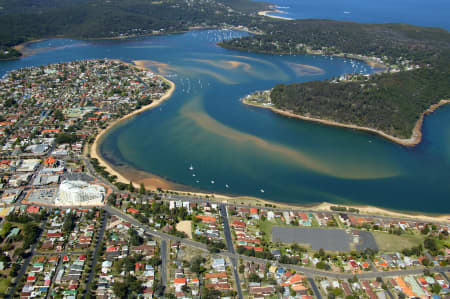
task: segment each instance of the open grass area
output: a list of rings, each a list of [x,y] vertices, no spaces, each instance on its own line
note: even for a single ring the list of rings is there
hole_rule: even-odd
[[[269,221],[265,220],[264,221],[260,220],[259,225],[260,231],[263,232],[264,232],[264,237],[267,241],[271,242],[272,240],[272,228],[273,224]]]
[[[1,279],[0,280],[0,293],[6,293],[10,284],[11,280],[11,278],[9,277]]]
[[[410,248],[423,243],[423,237],[419,235],[406,235],[406,234],[398,236],[397,235],[381,232],[373,232],[373,235],[379,248],[380,252],[393,252],[400,251],[406,248]]]

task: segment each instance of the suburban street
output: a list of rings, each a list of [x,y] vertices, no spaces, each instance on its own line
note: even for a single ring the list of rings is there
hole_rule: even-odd
[[[316,284],[315,283],[313,278],[309,277],[307,277],[307,279],[310,284],[315,296],[316,296],[317,299],[322,299],[322,297],[319,290],[318,289]]]
[[[228,257],[231,263],[234,278],[236,282],[237,291],[239,299],[243,299],[242,290],[239,275],[237,269],[237,262],[240,258],[244,261],[251,261],[264,264],[268,262],[272,264],[292,269],[304,273],[307,277],[310,284],[317,298],[322,298],[319,291],[312,278],[315,276],[320,276],[338,279],[346,279],[353,278],[355,274],[332,272],[321,270],[315,268],[289,264],[281,264],[274,260],[270,260],[236,254],[233,245],[230,227],[228,219],[227,207],[236,205],[223,202],[219,204],[219,211],[223,220],[223,224],[225,240],[228,250],[223,250],[218,254]],[[140,222],[132,216],[121,210],[107,204],[101,208],[105,211],[92,259],[92,267],[85,285],[88,285],[92,281],[97,260],[99,247],[103,238],[107,221],[107,217],[114,215],[130,223],[134,226],[143,230],[145,234],[161,239],[161,282],[164,287],[167,287],[167,242],[177,242],[208,252],[208,249],[206,244],[164,233]],[[424,268],[413,269],[386,271],[381,272],[377,270],[364,272],[355,276],[361,279],[373,279],[378,277],[385,278],[403,275],[414,275],[424,273]],[[7,298],[11,298],[15,291],[17,284],[23,276],[31,260],[36,254],[43,255],[48,255],[45,253],[34,252],[38,243],[34,243],[31,248],[30,254],[25,260],[13,284],[11,286]],[[161,194],[162,200],[179,200],[197,202],[205,202],[205,199],[192,198],[184,195],[169,195]],[[105,181],[102,177],[98,176],[87,159],[83,158],[91,174],[101,181],[110,186],[116,191],[119,191],[116,187]],[[444,267],[433,267],[427,269],[433,272],[439,272],[447,279],[445,272],[450,271],[450,266]],[[25,194],[22,194],[20,200],[14,205],[19,205]],[[284,209],[263,208],[266,209],[281,211],[285,211]],[[46,222],[41,223],[41,235]],[[87,288],[82,295],[84,299],[87,294]],[[240,205],[236,206],[241,207],[249,208],[252,206]],[[382,218],[393,219],[388,217],[375,216]],[[392,299],[392,294],[388,294]]]
[[[209,198],[207,199],[196,196],[189,196],[185,194],[168,194],[159,192],[155,194],[162,198],[160,199],[165,201],[176,200],[188,201],[192,202],[203,203],[206,201],[213,203],[219,203],[224,205],[228,207],[231,206],[238,208],[256,208],[267,210],[280,212],[284,212],[286,211],[291,212],[313,213],[319,211],[314,209],[302,208],[294,206],[287,208],[278,208],[270,207],[259,205],[254,205],[236,204]],[[114,184],[112,184],[99,175],[98,175],[87,157],[81,157],[88,169],[91,175],[92,175],[113,189],[114,192],[119,192],[129,194],[131,195],[132,193],[124,190],[120,191]],[[411,218],[403,217],[396,217],[380,215],[375,215],[360,213],[353,213],[348,211],[344,213],[350,216],[369,217],[373,217],[386,220],[403,221],[411,221]],[[446,224],[446,222],[438,221],[434,221],[434,223],[441,224]],[[334,212],[332,211],[325,211],[328,212]]]
[[[161,239],[160,253],[161,259],[161,283],[164,288],[168,287],[167,286],[167,241],[166,239]]]
[[[12,298],[18,283],[22,277],[25,273],[27,268],[31,261],[35,253],[35,249],[37,246],[38,242],[35,242],[31,247],[31,249],[29,255],[25,260],[16,278],[9,288],[9,291],[6,297],[7,298]],[[47,222],[47,219],[41,222],[40,231],[38,238],[38,240],[41,236],[44,230],[45,226]]]
[[[346,273],[338,273],[321,270],[314,268],[288,264],[281,264],[274,260],[268,260],[259,258],[236,254],[228,250],[219,253],[232,259],[240,259],[262,263],[267,263],[267,262],[296,270],[302,272],[307,276],[322,276],[340,279],[348,279],[354,277],[354,274]],[[148,226],[143,224],[124,212],[120,210],[107,205],[103,208],[112,215],[115,215],[142,229],[146,232],[153,236],[168,240],[177,241],[186,245],[195,247],[202,250],[207,251],[207,246],[202,243],[186,239],[176,237],[153,229]],[[357,277],[363,279],[367,279],[379,277],[388,277],[402,275],[411,275],[423,273],[425,269],[421,268],[416,269],[396,270],[380,272],[374,271],[368,271],[360,274],[356,274]],[[431,271],[436,272],[443,272],[450,271],[450,266],[438,267],[426,268]]]
[[[232,256],[229,257],[232,264],[233,273],[235,280],[237,288],[239,299],[243,299],[242,290],[239,275],[237,269],[237,257],[236,257],[230,229],[228,219],[227,209],[225,205],[221,204],[219,210],[220,208],[220,214],[222,218],[223,222],[224,234],[226,242],[227,247]]]
[[[86,282],[86,286],[87,286],[83,293],[83,298],[86,298],[88,292],[88,288],[95,275],[95,268],[97,263],[98,257],[98,252],[102,243],[103,238],[107,222],[109,215],[107,211],[104,211],[103,215],[102,216],[102,221],[100,230],[98,234],[92,259],[90,272]]]
[[[379,277],[383,279],[395,276],[414,275],[420,274],[424,272],[424,268],[402,270],[382,271],[375,270],[359,273],[361,274],[342,273],[320,270],[315,268],[289,264],[282,264],[275,260],[270,260],[237,254],[234,249],[230,226],[228,219],[227,207],[232,206],[246,208],[250,208],[255,206],[243,205],[236,205],[224,202],[219,203],[219,210],[223,223],[224,234],[226,245],[228,250],[223,250],[218,253],[230,259],[239,299],[243,299],[241,284],[237,268],[238,268],[237,262],[241,259],[244,261],[251,261],[264,264],[268,262],[272,264],[295,270],[306,275],[314,293],[317,298],[322,298],[313,277],[318,276],[339,279],[349,279],[355,276],[361,279],[373,279]],[[130,223],[134,226],[143,230],[145,234],[161,239],[161,282],[164,287],[168,287],[167,276],[167,242],[177,242],[208,252],[207,244],[188,239],[178,237],[164,233],[140,222],[136,219],[122,210],[107,204],[101,208],[105,211],[102,221],[92,258],[91,270],[86,281],[87,287],[93,279],[98,256],[98,252],[103,239],[108,217],[114,215]],[[50,253],[35,252],[37,242],[31,246],[30,254],[25,260],[15,280],[9,289],[7,298],[11,298],[14,293],[18,283],[25,273],[30,262],[35,255],[50,255]],[[168,194],[158,193],[163,200],[178,200],[202,203],[209,200],[190,197],[185,195]],[[88,159],[84,157],[82,158],[86,165],[90,174],[113,189],[116,192],[120,192],[117,188],[96,173]],[[440,273],[449,281],[445,272],[450,271],[450,266],[441,267],[425,268],[430,271]],[[290,210],[265,207],[258,207],[258,208],[281,212],[286,211],[296,211],[296,208]],[[406,218],[394,218],[383,216],[378,216],[368,215],[366,216],[395,220],[410,220]],[[20,196],[14,206],[20,205],[25,195],[25,190]],[[40,226],[42,235],[46,222],[47,221],[43,221]],[[307,212],[316,212],[313,210],[302,210],[298,209],[298,211]],[[83,298],[85,298],[88,290],[86,288],[83,293]],[[365,216],[359,214],[347,213],[349,215]],[[392,294],[388,291],[389,298],[393,298]],[[57,270],[61,268],[61,262],[59,262]],[[60,257],[64,256],[66,252],[61,252]],[[81,255],[87,252],[80,252]]]
[[[427,24],[427,16],[402,14],[402,22],[372,24],[371,19],[350,6],[338,12],[338,18],[297,18],[292,6],[278,7],[252,1],[168,1],[108,3],[107,7],[78,4],[29,6],[9,0],[0,9],[8,18],[0,29],[0,60],[15,60],[0,67],[1,133],[0,186],[0,298],[269,298],[436,298],[446,298],[450,293],[449,205],[445,200],[450,192],[447,164],[440,159],[447,154],[441,116],[427,116],[448,103],[450,64],[450,23],[435,19],[441,10],[433,9],[436,26]],[[259,117],[251,109],[271,108],[281,118]],[[77,40],[77,36],[116,40],[99,45]],[[320,123],[313,129],[295,117]],[[75,12],[71,18],[58,19],[67,9]],[[426,155],[414,148],[426,146],[433,143]],[[274,12],[291,14],[289,18],[270,15]],[[354,20],[346,21],[341,20],[342,12]],[[357,132],[336,133],[338,129]]]

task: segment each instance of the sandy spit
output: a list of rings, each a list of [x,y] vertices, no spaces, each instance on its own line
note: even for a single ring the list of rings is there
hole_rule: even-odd
[[[260,11],[259,10],[258,15],[267,17],[272,18],[286,20],[294,20],[291,18],[279,16],[271,15],[268,13],[285,13],[285,12],[275,9],[276,10]]]

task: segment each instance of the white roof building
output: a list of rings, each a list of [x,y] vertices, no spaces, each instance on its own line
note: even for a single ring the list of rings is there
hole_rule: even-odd
[[[66,180],[61,183],[59,188],[58,195],[55,201],[55,205],[68,206],[97,205],[103,205],[106,191],[104,187],[99,185],[91,184],[83,181],[77,180],[72,181]]]

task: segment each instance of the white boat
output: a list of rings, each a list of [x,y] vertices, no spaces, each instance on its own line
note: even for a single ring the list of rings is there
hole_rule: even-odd
[[[197,180],[196,183],[199,183],[200,181],[201,180]]]
[[[227,184],[224,186],[227,188],[229,188],[229,185]]]
[[[191,175],[194,177],[197,175],[195,173]]]
[[[216,182],[213,180],[211,180],[211,184],[214,184]]]
[[[190,171],[194,170],[194,168],[192,164],[191,164],[189,168],[189,170],[192,170]]]
[[[263,193],[265,192],[264,189],[260,189],[260,192]]]

